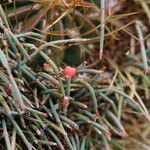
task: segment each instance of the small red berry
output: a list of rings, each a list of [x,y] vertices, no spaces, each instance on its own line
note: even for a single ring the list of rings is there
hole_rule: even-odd
[[[76,74],[76,69],[72,67],[68,66],[66,66],[64,70],[65,77],[68,79],[69,79],[75,76]]]
[[[70,102],[70,101],[68,97],[64,96],[62,100],[62,105],[66,107],[68,107],[68,106]]]

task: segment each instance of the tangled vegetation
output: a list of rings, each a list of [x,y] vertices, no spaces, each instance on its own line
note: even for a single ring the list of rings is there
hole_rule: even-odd
[[[149,112],[150,88],[150,34],[149,30],[150,20],[150,2],[147,0],[99,0],[24,0],[5,0],[0,3],[0,149],[15,150],[24,149],[33,150],[42,150],[46,149],[57,150],[138,150],[150,150],[150,139],[150,116]]]

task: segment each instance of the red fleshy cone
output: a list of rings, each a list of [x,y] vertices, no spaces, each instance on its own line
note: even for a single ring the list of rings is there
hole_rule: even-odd
[[[72,67],[68,66],[66,66],[64,70],[65,77],[68,79],[69,79],[75,76],[76,74],[76,69]]]

